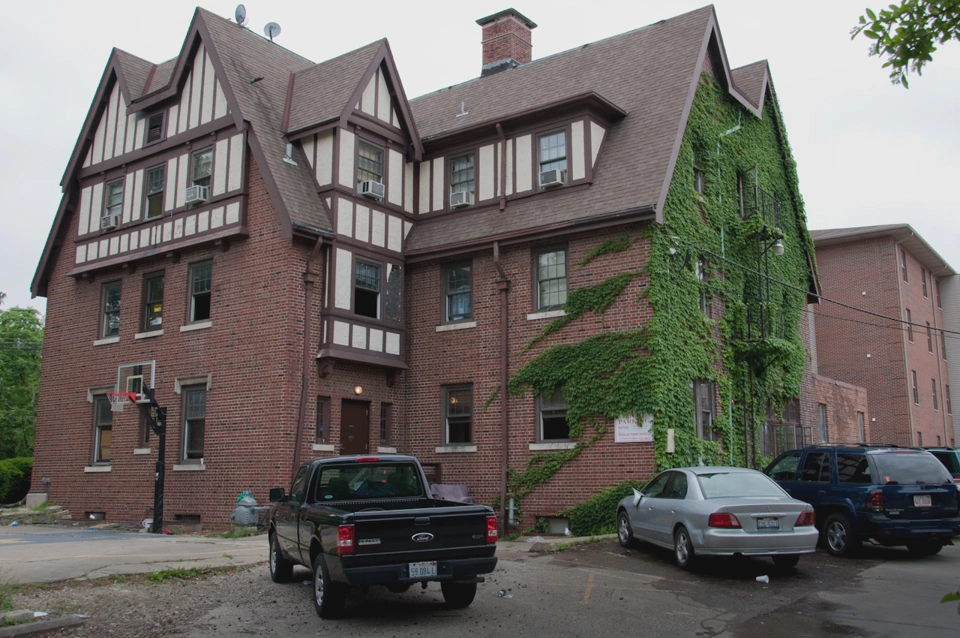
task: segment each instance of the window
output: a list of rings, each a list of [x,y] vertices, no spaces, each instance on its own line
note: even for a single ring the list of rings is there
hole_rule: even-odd
[[[700,160],[696,158],[694,165],[694,190],[698,193],[703,194],[705,189],[705,183],[704,174],[701,168]]]
[[[206,387],[201,385],[183,388],[184,404],[183,460],[202,463],[204,456],[205,407],[206,399]]]
[[[539,425],[538,440],[542,441],[557,440],[569,440],[570,434],[566,415],[568,406],[561,388],[557,388],[553,393],[548,396],[542,393],[538,396],[539,408],[539,414],[538,419]]]
[[[392,404],[388,403],[381,403],[380,408],[380,441],[381,445],[388,445],[391,439],[392,421]]]
[[[445,444],[469,444],[472,440],[472,385],[460,385],[458,386],[446,386],[442,388],[442,394],[445,432]]]
[[[365,181],[371,181],[383,183],[383,149],[365,142],[360,142],[359,147],[359,152],[358,173],[357,177],[358,183]]]
[[[162,326],[162,312],[164,281],[164,275],[161,273],[147,276],[144,281],[145,290],[144,295],[144,318],[143,329],[147,331],[160,329]]]
[[[864,413],[861,412],[857,412],[858,438],[858,442],[865,442],[864,417]]]
[[[905,251],[901,250],[901,261],[902,277],[903,281],[908,283],[907,259]]]
[[[933,354],[933,343],[931,326],[929,322],[926,322],[926,329],[928,345],[928,351]]]
[[[710,293],[706,286],[707,276],[705,270],[705,265],[702,261],[698,260],[696,264],[696,274],[699,284],[700,289],[699,296],[699,305],[700,309],[708,319],[711,317],[711,304]]]
[[[662,498],[683,500],[687,496],[688,483],[686,474],[682,472],[670,472],[673,476],[667,488],[662,494]]]
[[[944,395],[947,413],[952,415],[952,406],[950,394],[950,389],[948,384],[945,387]]]
[[[469,321],[472,317],[472,264],[468,262],[449,265],[443,268],[444,296],[445,303],[444,318],[445,322]]]
[[[696,415],[695,414],[697,437],[707,440],[714,440],[714,434],[712,428],[712,421],[714,417],[714,385],[712,381],[698,380],[694,382],[694,395]]]
[[[124,188],[124,180],[120,179],[106,184],[106,194],[104,202],[104,216],[119,216],[122,212],[122,208]]]
[[[943,360],[947,360],[947,352],[945,338],[945,332],[942,330],[940,334],[941,338],[941,356]]]
[[[916,405],[920,404],[919,398],[917,378],[917,373],[914,369],[911,372],[911,378],[912,388],[913,400]]]
[[[868,484],[872,483],[871,475],[867,458],[865,454],[851,454],[837,453],[837,460],[838,481],[841,483],[855,483]]]
[[[927,273],[925,269],[921,268],[921,273],[922,293],[925,299],[928,297],[927,280]]]
[[[146,136],[145,145],[161,140],[163,135],[164,113],[162,110],[161,112],[155,113],[149,116],[146,131]]]
[[[380,293],[380,265],[357,260],[355,266],[354,307],[355,314],[375,319],[379,319]]]
[[[811,452],[806,455],[800,478],[801,481],[820,482],[830,482],[830,462],[829,453],[824,452],[818,453]]]
[[[309,466],[305,466],[300,468],[294,480],[288,500],[289,503],[298,504],[304,502],[304,498],[307,484],[307,477]]]
[[[936,302],[938,308],[942,308],[941,302],[940,289],[939,280],[935,280],[934,284],[935,288]]]
[[[921,447],[923,446],[922,432],[917,432],[918,446]]]
[[[450,192],[455,193],[466,192],[471,193],[475,193],[475,178],[474,157],[473,153],[451,159],[450,164]]]
[[[206,149],[193,154],[192,161],[192,184],[200,186],[210,186],[211,181],[213,158],[213,149]]]
[[[905,312],[906,313],[907,331],[908,339],[912,344],[914,341],[914,337],[911,311],[907,308]]]
[[[559,132],[543,135],[539,137],[538,156],[539,173],[556,169],[561,170],[566,170],[567,166],[566,151],[565,132],[561,131]]]
[[[98,395],[94,397],[94,427],[95,431],[94,436],[94,463],[110,464],[111,459],[112,431],[112,410],[111,412],[109,401],[105,395]]]
[[[938,447],[941,446],[941,439],[940,435],[937,435],[936,438],[936,444]]]
[[[792,481],[796,480],[797,469],[799,465],[800,452],[788,454],[784,456],[771,467],[768,474],[774,481]]]
[[[936,379],[931,379],[932,396],[933,404],[933,408],[935,411],[939,411],[939,406],[937,388],[937,383]]]
[[[317,399],[316,425],[316,437],[315,442],[321,444],[329,442],[329,425],[330,415],[329,411],[330,403],[330,397],[318,396]]]
[[[161,165],[148,170],[146,176],[146,219],[153,219],[162,216],[163,208],[163,202],[165,183],[165,165]]]
[[[827,440],[827,413],[825,404],[818,404],[820,439],[822,442]]]
[[[537,309],[542,310],[558,308],[566,302],[567,294],[566,249],[543,250],[536,254],[535,272],[537,283]]]
[[[102,288],[102,300],[101,327],[100,334],[102,338],[117,336],[119,332],[120,318],[121,288],[121,281],[115,281],[113,282],[105,283]]]
[[[188,322],[208,321],[211,316],[211,296],[212,262],[207,261],[192,265],[190,271],[190,293]]]
[[[672,472],[664,472],[652,480],[643,488],[642,493],[645,497],[656,498],[660,498],[668,480],[672,477]]]

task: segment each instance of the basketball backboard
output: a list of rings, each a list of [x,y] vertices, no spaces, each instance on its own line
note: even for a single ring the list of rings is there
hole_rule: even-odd
[[[122,364],[118,366],[118,373],[116,389],[117,392],[128,392],[136,394],[139,400],[147,398],[146,389],[154,389],[154,378],[156,363],[154,360],[130,364]]]

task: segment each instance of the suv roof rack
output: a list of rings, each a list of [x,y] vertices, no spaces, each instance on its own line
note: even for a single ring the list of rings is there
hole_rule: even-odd
[[[811,444],[804,447],[806,448],[829,447],[858,447],[881,448],[909,448],[910,446],[899,445],[890,443],[877,443],[855,442],[823,442],[816,444]]]

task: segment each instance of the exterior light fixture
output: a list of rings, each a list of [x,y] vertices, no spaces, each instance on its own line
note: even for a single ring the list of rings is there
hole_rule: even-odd
[[[779,256],[783,255],[785,251],[785,247],[783,241],[778,239],[772,247],[772,250],[775,255]]]
[[[363,391],[363,390],[362,386],[357,385],[354,389],[355,394],[357,395],[361,395]]]

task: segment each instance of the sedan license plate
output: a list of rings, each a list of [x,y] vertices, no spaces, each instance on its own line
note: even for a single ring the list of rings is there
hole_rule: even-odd
[[[757,530],[779,530],[780,526],[779,519],[774,517],[763,517],[757,519]]]
[[[437,574],[437,561],[429,561],[427,562],[417,562],[409,563],[409,578],[416,578],[435,577]]]
[[[932,499],[931,495],[914,495],[913,499],[915,507],[932,507]]]

